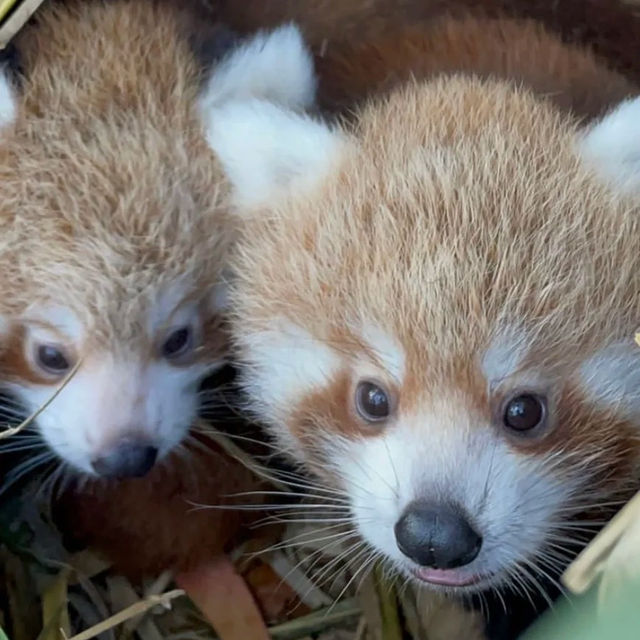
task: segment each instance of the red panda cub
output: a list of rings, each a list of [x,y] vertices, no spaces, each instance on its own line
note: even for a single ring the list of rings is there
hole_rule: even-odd
[[[614,68],[632,77],[636,82],[640,82],[640,69],[637,63],[637,42],[640,31],[640,15],[634,0],[563,0],[557,3],[546,0],[344,0],[337,2],[329,0],[244,0],[220,0],[216,3],[221,19],[231,27],[245,33],[271,25],[276,26],[283,22],[293,20],[299,25],[318,60],[331,55],[331,49],[346,41],[354,43],[385,37],[389,31],[412,25],[428,26],[429,22],[451,15],[459,16],[471,12],[479,18],[511,18],[535,20],[567,41],[591,47]]]
[[[640,100],[622,100],[633,88],[598,67],[589,53],[563,45],[537,28],[500,21],[440,25],[422,33],[423,43],[388,39],[383,49],[371,45],[366,69],[367,44],[357,43],[338,59],[347,92],[349,71],[384,77],[386,69],[407,66],[385,90],[356,106],[348,123],[331,125],[257,99],[231,101],[218,108],[208,124],[208,138],[232,181],[235,210],[246,225],[233,260],[232,329],[246,391],[256,413],[269,427],[278,445],[342,497],[337,501],[371,552],[360,552],[363,572],[379,556],[410,579],[448,593],[467,594],[490,589],[537,589],[539,576],[553,576],[575,550],[571,545],[595,524],[589,518],[637,489],[638,437],[640,426],[640,351],[632,338],[640,320],[640,203]],[[578,117],[602,111],[613,99],[621,104],[590,124]]]
[[[226,182],[206,139],[202,121],[227,99],[254,96],[301,109],[313,100],[311,62],[296,28],[287,26],[254,36],[226,52],[206,72],[190,47],[190,37],[171,2],[98,1],[45,5],[15,41],[25,75],[16,87],[0,72],[0,386],[31,412],[44,405],[75,368],[75,375],[36,418],[36,428],[47,449],[31,462],[56,463],[70,476],[89,480],[89,501],[76,508],[77,532],[86,526],[91,537],[117,544],[139,564],[144,548],[160,564],[169,558],[178,562],[176,548],[192,554],[207,535],[233,522],[227,514],[212,512],[185,521],[189,500],[218,503],[221,495],[252,486],[251,474],[214,448],[181,459],[199,406],[198,385],[204,376],[220,368],[227,356],[223,271],[237,225],[228,214]],[[100,506],[101,519],[82,516],[95,500]],[[131,540],[148,541],[159,531],[165,540],[139,546]],[[114,484],[92,484],[106,478]]]

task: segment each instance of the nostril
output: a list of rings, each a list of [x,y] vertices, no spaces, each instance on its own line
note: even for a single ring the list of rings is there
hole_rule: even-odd
[[[482,538],[472,527],[464,516],[452,506],[435,504],[419,501],[415,501],[409,505],[394,527],[397,545],[401,552],[421,566],[439,569],[449,569],[464,566],[474,560],[479,553],[482,543]]]
[[[98,475],[108,478],[126,478],[141,477],[150,471],[156,462],[158,451],[155,447],[140,443],[126,441],[121,443],[103,455],[92,460],[92,467]]]

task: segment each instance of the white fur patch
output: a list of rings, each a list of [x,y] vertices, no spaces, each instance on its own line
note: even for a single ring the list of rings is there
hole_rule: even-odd
[[[591,394],[596,402],[620,411],[629,416],[640,416],[640,354],[636,345],[631,341],[627,344],[620,343],[611,345],[584,361],[580,369],[581,382],[587,393]]]
[[[0,68],[0,129],[12,123],[16,117],[16,103],[15,96],[4,71]]]
[[[402,384],[404,378],[406,361],[404,348],[395,337],[384,331],[379,327],[373,324],[365,324],[361,331],[361,337],[369,347],[381,364],[391,376],[395,379],[398,384]]]
[[[568,477],[558,478],[545,469],[545,460],[514,454],[490,424],[483,424],[466,410],[456,397],[449,397],[413,416],[400,416],[395,423],[382,429],[379,436],[359,440],[339,439],[332,435],[326,438],[327,458],[333,462],[332,471],[349,497],[356,526],[365,539],[406,574],[418,567],[399,550],[395,537],[394,526],[410,503],[419,500],[457,507],[466,513],[472,526],[483,538],[480,554],[462,572],[487,576],[477,587],[482,589],[504,583],[516,562],[525,558],[533,562],[547,534],[557,525],[559,510],[563,509],[576,487],[576,481]]]
[[[481,364],[484,375],[491,388],[506,378],[515,373],[526,355],[529,347],[526,332],[521,328],[514,326],[508,326],[495,335],[484,354]]]
[[[198,406],[198,383],[211,367],[222,363],[196,363],[189,366],[175,366],[161,359],[151,359],[145,343],[141,352],[133,350],[119,353],[84,349],[87,330],[70,310],[59,306],[32,307],[24,320],[26,339],[23,346],[26,359],[37,372],[38,366],[35,355],[41,344],[58,344],[74,357],[81,357],[80,366],[61,391],[36,419],[37,426],[44,440],[57,455],[77,470],[92,474],[91,461],[104,454],[120,440],[132,436],[144,439],[159,452],[159,458],[165,456],[183,439],[196,415]],[[20,380],[9,383],[8,388],[30,412],[35,412],[51,399],[62,382],[53,376],[50,384],[37,384]],[[181,325],[193,322],[198,310],[188,304],[175,310],[177,289],[158,301],[155,320]]]
[[[78,317],[69,309],[56,305],[51,305],[40,307],[31,307],[27,312],[24,319],[31,333],[39,340],[57,342],[61,340],[67,343],[73,343],[76,348],[84,337],[84,330]]]
[[[615,109],[588,130],[580,141],[580,150],[585,159],[594,166],[601,176],[612,182],[620,189],[625,192],[634,192],[640,189],[640,97],[623,102]]]
[[[154,302],[149,311],[147,326],[148,326],[149,335],[153,336],[159,331],[166,331],[170,329],[175,329],[183,325],[199,325],[199,313],[197,301],[188,298],[190,290],[183,282],[177,282],[162,292]]]
[[[197,412],[197,383],[204,372],[201,366],[178,368],[162,361],[143,366],[135,357],[131,360],[113,359],[109,354],[97,353],[84,359],[81,366],[55,399],[37,418],[37,426],[47,444],[67,463],[83,473],[94,474],[90,461],[104,454],[120,440],[131,436],[143,438],[159,450],[159,458],[163,457],[184,438]],[[35,385],[17,382],[10,385],[9,389],[33,412],[51,398],[59,384]]]
[[[248,372],[251,397],[262,405],[266,405],[270,413],[278,414],[280,410],[289,410],[292,403],[296,403],[307,393],[326,384],[339,369],[341,361],[338,355],[331,347],[315,338],[304,329],[286,320],[274,323],[275,327],[271,329],[252,333],[249,344],[245,344],[246,351],[250,354],[251,366]]]
[[[310,117],[284,110],[269,102],[258,100],[231,102],[211,111],[208,127],[207,139],[212,149],[218,156],[233,187],[235,203],[242,208],[270,204],[294,191],[311,189],[338,163],[343,139],[326,125]]]
[[[316,82],[312,57],[298,28],[291,23],[267,33],[259,33],[233,51],[217,66],[201,96],[200,106],[206,113],[215,106],[229,100],[259,98],[272,101],[287,107],[302,109],[310,107],[315,100]]]

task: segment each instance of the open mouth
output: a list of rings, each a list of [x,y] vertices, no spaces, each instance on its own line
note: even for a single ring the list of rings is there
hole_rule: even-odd
[[[423,582],[441,586],[456,587],[463,587],[475,585],[482,581],[486,577],[479,574],[471,574],[456,570],[445,570],[426,568],[411,569],[414,576]]]

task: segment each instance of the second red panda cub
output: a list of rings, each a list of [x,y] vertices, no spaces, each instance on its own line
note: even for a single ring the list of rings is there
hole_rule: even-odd
[[[638,433],[640,426],[640,351],[632,340],[640,319],[639,203],[631,195],[640,185],[640,100],[627,101],[594,125],[582,124],[575,113],[595,112],[586,103],[607,102],[595,72],[590,88],[570,69],[598,68],[587,53],[555,43],[552,49],[540,46],[541,31],[523,26],[476,25],[474,47],[488,51],[476,69],[472,55],[452,73],[430,69],[433,76],[403,74],[385,93],[356,108],[350,125],[332,126],[256,99],[222,105],[209,125],[209,138],[233,183],[236,209],[247,225],[234,262],[233,330],[247,392],[257,415],[267,423],[279,446],[340,493],[343,512],[371,549],[405,575],[434,588],[460,593],[515,585],[535,587],[537,572],[553,574],[571,556],[571,539],[588,524],[574,521],[626,496],[637,487]],[[405,59],[407,69],[424,67],[417,47]],[[496,27],[510,34],[491,55]],[[378,57],[374,72],[383,75],[386,56]],[[534,65],[525,52],[537,51]]]
[[[182,442],[197,412],[199,380],[224,362],[227,354],[223,274],[228,250],[235,235],[235,222],[228,216],[225,178],[205,139],[202,120],[214,106],[232,97],[256,95],[302,107],[313,99],[313,84],[294,66],[311,64],[296,29],[288,27],[254,37],[214,62],[207,75],[191,49],[189,35],[181,30],[176,9],[169,2],[97,1],[46,6],[15,41],[25,69],[22,85],[16,89],[0,74],[0,384],[32,411],[44,404],[79,361],[81,365],[70,383],[37,418],[37,427],[51,452],[75,471],[95,477],[141,476]]]
[[[39,462],[59,480],[58,471],[86,489],[64,496],[65,529],[104,551],[123,573],[136,576],[169,568],[184,570],[220,552],[238,530],[240,514],[211,510],[193,511],[189,503],[218,504],[224,495],[256,488],[255,476],[204,438],[188,433],[198,411],[200,379],[220,367],[228,355],[223,272],[237,226],[228,213],[228,187],[220,166],[207,143],[202,122],[224,100],[253,95],[301,108],[313,101],[314,82],[308,71],[311,63],[296,29],[288,26],[254,36],[232,47],[218,40],[217,26],[198,43],[207,51],[223,53],[203,63],[194,48],[194,31],[185,30],[180,4],[147,0],[46,3],[15,41],[25,75],[15,87],[0,67],[0,389],[14,395],[30,413],[43,405],[78,364],[74,377],[34,421],[44,446],[29,439],[4,444],[29,454],[25,465],[8,470],[3,457],[0,462],[8,483]]]

